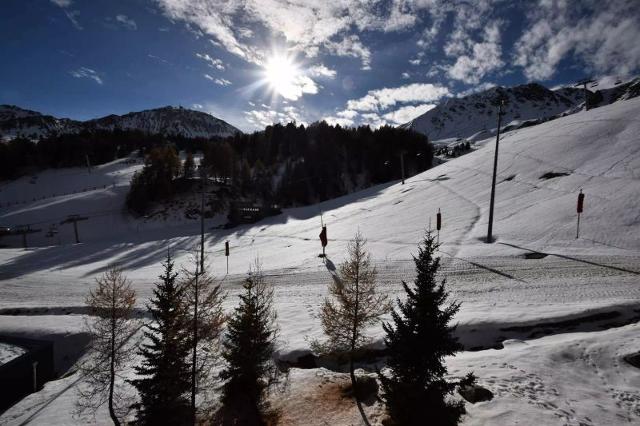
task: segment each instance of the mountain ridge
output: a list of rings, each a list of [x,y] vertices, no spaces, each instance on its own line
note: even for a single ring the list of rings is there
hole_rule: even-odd
[[[157,108],[131,112],[121,115],[112,114],[99,118],[82,121],[65,118],[60,118],[12,105],[0,105],[0,138],[5,140],[20,137],[35,139],[59,134],[74,133],[84,130],[138,130],[152,134],[161,134],[166,136],[203,137],[230,136],[241,131],[232,125],[210,114],[181,107],[166,106]]]
[[[495,134],[497,123],[497,111],[499,99],[506,99],[501,127],[510,129],[532,125],[577,112],[584,108],[585,96],[584,88],[564,87],[552,90],[538,83],[530,83],[511,87],[497,86],[459,98],[455,97],[445,99],[434,108],[406,123],[401,126],[427,135],[432,142],[445,144],[462,139],[473,141],[484,139]],[[592,91],[587,89],[586,94],[590,108],[595,108],[640,95],[640,77],[607,89]]]

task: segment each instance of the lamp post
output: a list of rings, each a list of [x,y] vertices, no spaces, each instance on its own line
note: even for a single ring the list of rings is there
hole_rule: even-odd
[[[498,118],[498,123],[496,136],[496,140],[493,171],[491,192],[490,205],[489,215],[488,230],[487,236],[486,243],[492,243],[493,241],[492,233],[493,227],[494,206],[495,198],[495,190],[497,173],[498,153],[499,147],[499,143],[501,120],[503,113],[504,100],[501,100],[499,105]]]

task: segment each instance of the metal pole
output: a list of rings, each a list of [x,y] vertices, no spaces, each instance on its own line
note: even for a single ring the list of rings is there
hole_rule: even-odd
[[[196,406],[195,402],[196,392],[196,370],[198,333],[198,275],[199,275],[197,262],[196,265],[196,269],[194,281],[195,287],[194,306],[193,329],[192,359],[191,404],[193,424],[196,425]]]
[[[205,198],[204,191],[204,179],[206,179],[206,173],[203,168],[201,176],[201,190],[202,188],[201,195],[201,249],[200,266],[200,270],[204,272],[204,202]]]
[[[580,238],[579,237],[580,220],[580,213],[578,213],[577,224],[577,226],[576,239]]]
[[[402,183],[404,186],[405,182],[405,178],[404,159],[404,152],[402,152],[400,153],[401,165]]]
[[[501,124],[502,108],[505,102],[502,100],[499,105],[498,118],[498,125],[497,129],[495,150],[491,192],[490,205],[488,228],[486,243],[493,243],[492,233],[493,223],[494,209],[495,195],[495,191],[497,172],[498,155],[499,145],[500,128]]]
[[[33,388],[33,392],[37,392],[38,391],[37,380],[37,371],[38,361],[34,361],[32,364],[32,368]]]
[[[77,225],[77,221],[74,220],[73,222],[74,226],[74,231],[75,235],[76,243],[80,243],[78,233]]]

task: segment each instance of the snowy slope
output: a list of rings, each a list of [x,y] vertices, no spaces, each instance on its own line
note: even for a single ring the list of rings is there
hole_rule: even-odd
[[[125,130],[139,130],[147,133],[171,136],[196,137],[204,137],[229,136],[239,132],[237,128],[209,114],[180,107],[166,107],[129,113],[121,116],[113,115],[83,122],[66,119],[60,119],[10,105],[0,105],[0,139],[9,140],[19,136],[35,139],[42,137],[56,134],[73,133],[83,130],[101,129],[112,130],[118,129]]]
[[[639,250],[640,244],[633,231],[638,231],[637,203],[640,154],[638,144],[640,103],[637,98],[566,117],[536,126],[505,133],[501,141],[495,232],[499,239],[531,243],[533,248],[560,247],[607,247],[611,245],[630,250]],[[484,235],[486,228],[493,148],[489,146],[434,168],[408,180],[406,185],[386,184],[316,205],[287,210],[282,214],[254,225],[226,231],[218,230],[211,232],[212,241],[224,238],[236,240],[236,246],[244,247],[247,236],[256,234],[255,249],[260,250],[260,239],[301,240],[292,251],[293,257],[276,257],[270,267],[284,267],[302,263],[316,252],[320,210],[324,212],[336,253],[359,225],[371,242],[379,257],[406,255],[404,244],[412,245],[437,209],[442,208],[446,224],[443,232],[446,244],[486,247],[477,240]],[[88,173],[86,169],[71,169],[43,172],[35,178],[25,177],[0,187],[0,223],[7,226],[38,222],[46,224],[47,218],[63,216],[68,211],[90,215],[91,211],[121,209],[130,176],[140,165],[121,160],[97,168]],[[118,227],[107,229],[91,225],[92,218],[83,227],[94,234],[87,242],[122,242],[130,240]],[[575,241],[575,200],[580,187],[585,190],[587,209],[583,217],[584,239]],[[569,175],[546,180],[539,177],[548,172],[565,173]],[[152,232],[146,234],[141,231],[141,235],[154,241],[159,237]],[[35,236],[33,242],[41,246],[46,241]],[[185,234],[197,233],[196,222]],[[126,222],[119,212],[116,221]],[[88,188],[93,190],[86,193],[74,193]]]
[[[301,309],[307,319],[326,290],[324,283],[344,256],[346,244],[358,229],[363,233],[384,281],[390,285],[412,275],[411,254],[438,208],[443,211],[442,252],[461,300],[467,301],[461,314],[464,321],[526,321],[635,302],[640,297],[637,274],[640,251],[640,196],[639,99],[632,99],[505,134],[501,143],[494,232],[497,243],[485,245],[493,152],[491,144],[407,180],[405,186],[396,181],[313,206],[291,209],[255,224],[226,230],[213,228],[226,222],[223,215],[207,220],[206,248],[214,272],[221,277],[226,275],[223,247],[227,239],[231,247],[228,282],[232,290],[257,255],[270,275],[280,286],[282,317],[292,349],[305,347],[304,335],[318,330],[300,318]],[[24,199],[25,194],[51,195],[47,198],[0,208],[0,225],[7,226],[32,223],[44,232],[29,236],[29,244],[42,247],[22,251],[20,237],[4,237],[1,242],[17,248],[0,250],[0,308],[35,306],[82,306],[88,283],[110,263],[120,263],[140,288],[142,300],[148,296],[168,245],[173,249],[180,264],[198,242],[198,220],[150,218],[133,219],[122,212],[129,178],[139,165],[120,161],[92,170],[47,171],[34,181],[25,178],[0,187],[0,196],[5,203]],[[78,224],[82,243],[75,246],[72,225],[59,225],[57,237],[47,238],[45,234],[51,225],[58,224],[69,214],[86,215],[89,219]],[[318,258],[321,211],[329,232],[328,263]],[[575,238],[577,193],[581,187],[586,195],[580,240]],[[533,262],[523,257],[531,250],[559,254]],[[547,172],[568,173],[552,179],[540,179]],[[50,185],[70,193],[53,195]],[[510,306],[526,300],[515,312]],[[78,173],[67,181],[63,173]],[[78,193],[86,185],[98,188]]]
[[[490,347],[506,338],[504,349],[466,352],[447,360],[453,374],[462,375],[472,369],[497,396],[493,401],[470,406],[466,425],[495,424],[632,424],[640,419],[640,371],[625,364],[621,357],[640,350],[637,325],[594,332],[630,321],[640,309],[640,97],[505,133],[501,142],[494,231],[496,244],[485,244],[494,140],[478,141],[479,149],[406,180],[405,186],[396,181],[313,206],[290,209],[256,224],[227,230],[211,228],[224,222],[223,216],[207,220],[206,249],[213,269],[229,296],[224,306],[229,310],[236,304],[241,278],[256,255],[260,257],[269,279],[275,286],[275,301],[282,338],[281,357],[292,358],[308,349],[308,339],[321,335],[317,312],[336,266],[343,260],[346,243],[358,229],[366,236],[384,291],[391,296],[401,295],[400,279],[412,279],[411,253],[439,207],[442,211],[441,253],[451,293],[461,304],[458,333],[466,347]],[[1,186],[0,226],[36,222],[44,230],[70,213],[86,214],[90,219],[79,224],[83,244],[74,244],[71,226],[60,226],[59,242],[38,234],[29,237],[36,249],[0,249],[0,333],[64,338],[81,334],[84,298],[95,277],[112,261],[122,265],[138,292],[140,309],[149,297],[167,247],[171,246],[178,265],[186,263],[187,252],[199,242],[197,220],[132,219],[121,212],[130,176],[140,165],[121,160],[88,171],[83,169],[48,171]],[[72,375],[25,399],[0,418],[0,423],[64,424],[91,423],[92,419],[70,417],[80,377]],[[279,401],[293,424],[308,424],[299,406],[315,413],[313,397],[300,399],[294,393]],[[336,400],[336,405],[317,408],[338,425],[358,421],[352,406]],[[306,389],[326,383],[321,370],[295,370],[292,389]],[[575,202],[580,187],[587,194],[579,239],[575,239]],[[329,229],[328,262],[319,259],[320,212]],[[231,241],[228,276],[223,253],[225,240]],[[541,259],[526,259],[533,250],[547,256]],[[2,243],[20,246],[20,239],[1,239]],[[547,172],[568,174],[541,180]],[[370,330],[379,345],[381,329]],[[27,198],[36,195],[49,197],[34,201]],[[25,203],[6,206],[26,197]],[[103,184],[102,188],[78,191]],[[106,419],[103,411],[96,423]]]

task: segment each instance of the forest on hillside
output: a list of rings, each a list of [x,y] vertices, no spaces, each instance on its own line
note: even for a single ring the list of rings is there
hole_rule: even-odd
[[[203,154],[203,168],[209,177],[227,186],[232,199],[279,205],[283,207],[305,205],[344,195],[363,188],[401,178],[401,155],[404,161],[405,176],[410,176],[430,168],[432,164],[433,149],[426,136],[410,130],[386,126],[376,129],[366,126],[351,128],[330,125],[323,121],[306,126],[293,123],[268,126],[262,131],[224,138],[194,139],[147,134],[137,131],[87,131],[44,138],[36,142],[25,139],[16,139],[0,146],[0,179],[12,179],[47,168],[94,166],[135,154],[145,158],[145,168],[133,178],[128,201],[128,208],[138,214],[144,214],[154,202],[165,200],[186,187],[183,182],[194,176],[195,165],[193,161],[185,166],[179,159],[178,152],[183,151],[191,154],[199,152]]]
[[[369,127],[345,128],[320,122],[306,127],[293,124],[268,126],[264,131],[247,134],[242,134],[216,141],[192,141],[190,146],[175,147],[187,150],[201,149],[203,154],[202,169],[210,179],[226,187],[229,200],[239,200],[266,205],[285,207],[306,205],[337,197],[376,184],[401,178],[401,154],[404,161],[405,176],[410,176],[432,167],[433,149],[425,136],[409,130],[387,127],[373,130]],[[194,164],[190,154],[184,164],[180,163],[176,150],[173,146],[156,147],[147,153],[144,168],[134,176],[127,203],[130,210],[138,214],[145,214],[154,203],[170,198],[177,191],[188,187],[184,182],[195,175]]]

